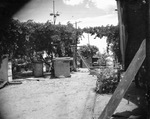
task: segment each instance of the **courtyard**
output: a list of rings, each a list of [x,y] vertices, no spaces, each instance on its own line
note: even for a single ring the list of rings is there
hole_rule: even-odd
[[[94,119],[97,119],[100,114],[104,108],[107,104],[112,94],[96,94],[94,91],[96,84],[97,77],[90,75],[87,69],[80,69],[76,72],[72,72],[71,77],[65,78],[66,77],[54,78],[50,78],[48,75],[44,77],[37,78],[33,77],[14,79],[14,80],[23,82],[20,84],[14,84],[6,86],[0,90],[0,100],[1,114],[0,112],[1,119],[84,119],[86,114],[91,107],[93,110],[92,114]],[[127,93],[123,99],[115,112],[113,119],[123,119],[131,117],[138,117],[145,114],[145,106],[144,94],[142,90],[135,88],[134,82],[130,87]]]

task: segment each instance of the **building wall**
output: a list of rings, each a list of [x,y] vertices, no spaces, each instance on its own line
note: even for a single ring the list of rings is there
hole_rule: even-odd
[[[126,38],[127,36],[127,41],[125,55],[125,68],[127,68],[135,55],[135,54],[139,48],[142,42],[146,37],[146,8],[145,4],[141,1],[142,2],[136,1],[131,1],[127,0],[124,5],[124,15],[125,25],[127,34]]]

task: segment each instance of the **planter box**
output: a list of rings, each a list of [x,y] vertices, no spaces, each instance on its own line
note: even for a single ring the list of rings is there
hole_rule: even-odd
[[[33,73],[35,77],[39,77],[43,76],[43,62],[34,62],[33,65]]]
[[[60,58],[56,58],[53,60],[54,68],[54,73],[55,77],[59,77],[63,76],[66,77],[70,77],[71,76],[70,73],[70,61],[74,59],[72,59],[67,57],[64,57]]]

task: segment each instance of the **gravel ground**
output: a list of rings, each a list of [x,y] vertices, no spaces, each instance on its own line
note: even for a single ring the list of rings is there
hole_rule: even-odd
[[[17,79],[23,82],[22,84],[18,85],[10,85],[0,90],[0,96],[1,116],[5,119],[80,119],[82,115],[84,108],[84,107],[89,90],[95,87],[96,77],[90,76],[86,69],[82,71],[73,73],[70,78],[57,78],[53,79],[47,78],[37,78]]]
[[[94,97],[90,96],[89,93],[96,85],[96,76],[89,75],[88,69],[83,69],[76,72],[72,73],[70,78],[58,78],[50,79],[49,77],[45,78],[36,78],[16,79],[22,82],[22,84],[14,85],[10,85],[0,90],[0,108],[1,106],[0,113],[0,119],[81,119],[86,111],[87,107],[91,107]],[[119,105],[115,113],[116,115],[120,115],[123,119],[128,118],[131,116],[138,116],[143,113],[145,102],[142,90],[136,89],[134,84],[132,84],[129,89],[124,98]],[[97,95],[97,97],[94,110],[93,119],[97,119],[100,114],[108,102],[112,95]],[[128,105],[128,95],[130,95],[130,101]],[[87,101],[87,100],[91,100],[91,103]],[[116,119],[120,119],[122,118],[114,118]]]

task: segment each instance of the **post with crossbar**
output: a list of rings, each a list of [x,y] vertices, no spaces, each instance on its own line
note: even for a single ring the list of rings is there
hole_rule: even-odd
[[[53,13],[50,13],[50,16],[53,16],[53,22],[55,26],[57,16],[59,16],[58,11],[56,14],[55,11],[55,1],[53,0]]]

